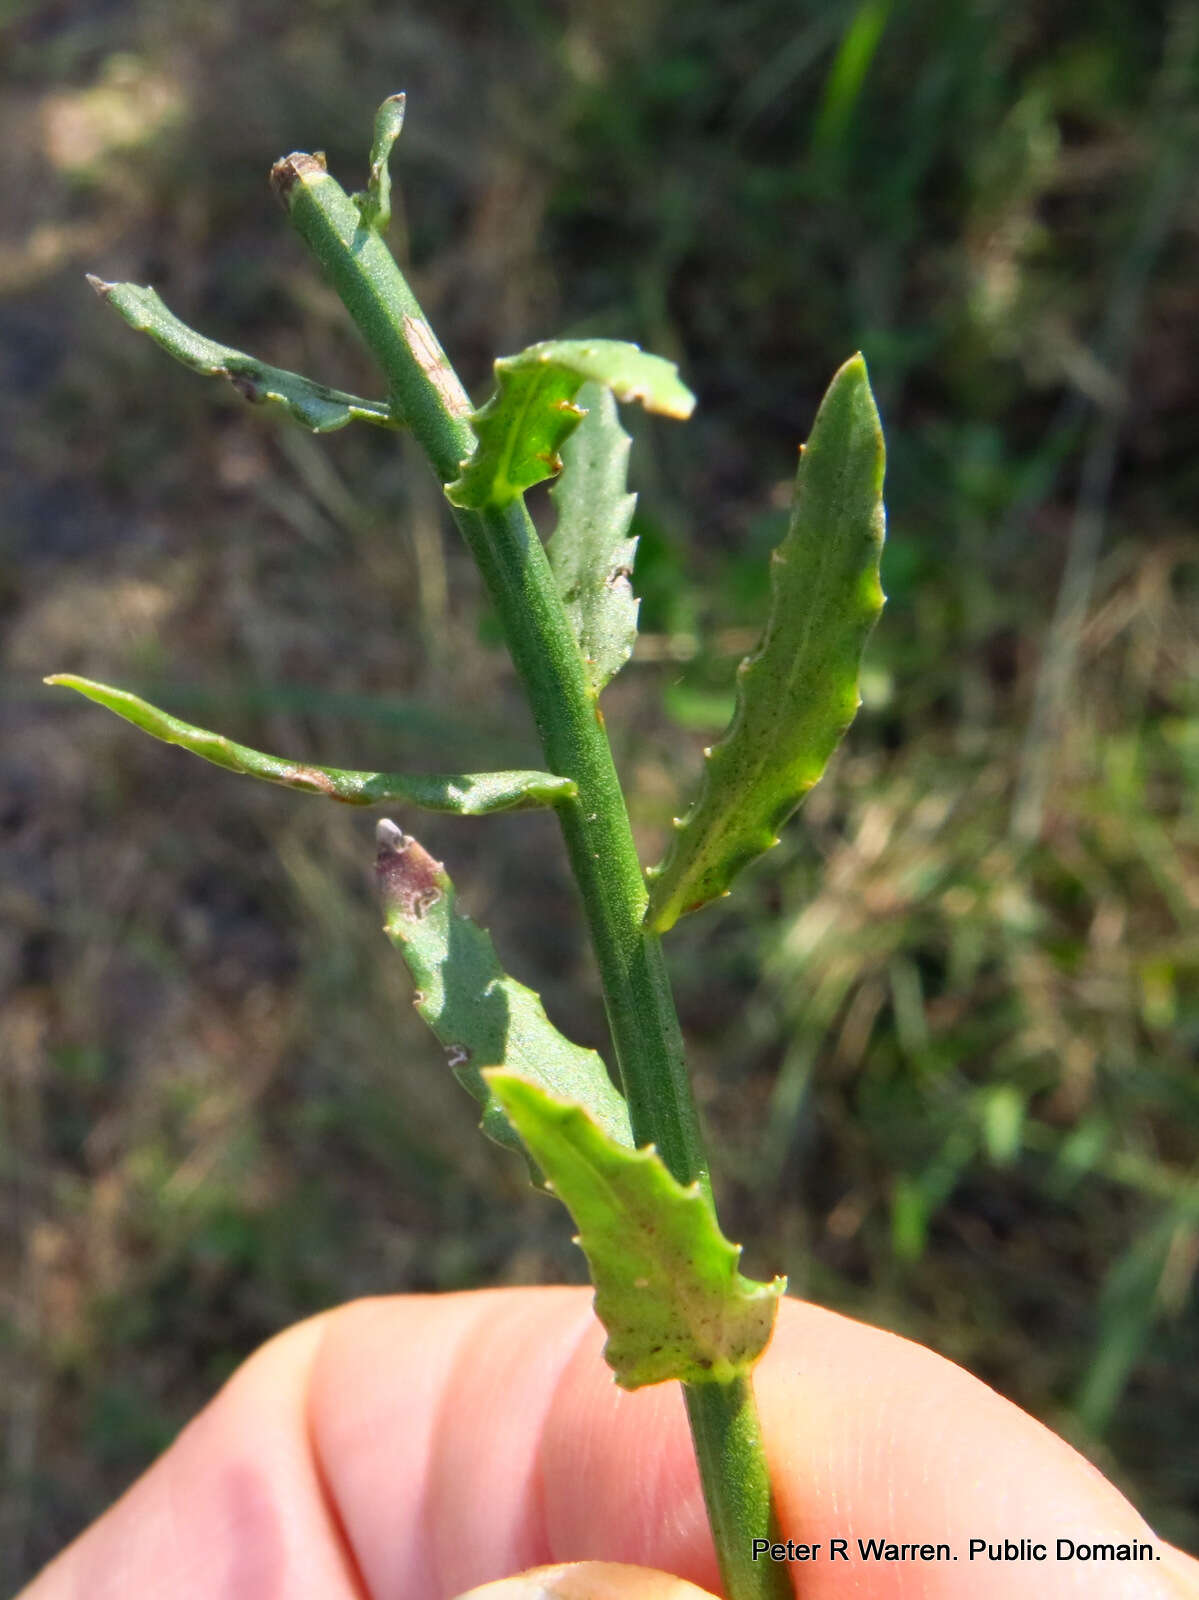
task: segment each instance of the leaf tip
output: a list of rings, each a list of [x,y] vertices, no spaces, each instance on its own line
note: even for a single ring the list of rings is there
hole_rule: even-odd
[[[375,867],[381,894],[389,921],[394,914],[406,921],[419,921],[445,896],[444,868],[413,837],[407,835],[390,819],[382,818],[376,825],[377,853]]]
[[[116,286],[115,283],[104,280],[97,275],[88,272],[85,276],[88,284],[102,300],[107,300]]]

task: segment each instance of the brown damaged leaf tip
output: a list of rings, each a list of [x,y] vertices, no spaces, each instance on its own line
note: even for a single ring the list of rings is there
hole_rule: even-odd
[[[114,283],[106,281],[94,274],[88,273],[85,278],[89,285],[101,299],[108,299],[115,287]]]
[[[296,183],[315,176],[323,175],[328,169],[323,153],[294,152],[275,163],[270,172],[270,183],[277,197],[284,206],[288,206],[291,193]]]
[[[377,853],[375,867],[385,911],[398,910],[402,916],[411,919],[420,919],[442,898],[444,869],[413,837],[405,835],[391,819],[380,819],[376,827]]]

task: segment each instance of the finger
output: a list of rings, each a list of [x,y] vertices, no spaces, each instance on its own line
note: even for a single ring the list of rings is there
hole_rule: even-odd
[[[121,1500],[35,1579],[17,1600],[292,1600],[368,1600],[351,1555],[327,1502],[307,1428],[307,1406],[313,1362],[331,1318],[319,1317],[292,1329],[263,1348],[233,1376],[218,1396]]]
[[[982,1600],[1012,1600],[1035,1592],[1060,1599],[1147,1600],[1151,1597],[1199,1594],[1199,1566],[1164,1547],[1115,1487],[1064,1441],[963,1370],[920,1345],[815,1307],[795,1303],[774,1360],[763,1365],[757,1386],[783,1527],[795,1541],[823,1541],[821,1563],[802,1566],[811,1600],[856,1592],[843,1575],[853,1571],[861,1592],[877,1599],[951,1596]],[[859,1539],[947,1545],[951,1559],[862,1560]],[[1077,1554],[1099,1545],[1144,1547],[1147,1557],[1131,1563]],[[845,1537],[851,1562],[831,1561],[830,1539]],[[1061,1537],[1071,1539],[1074,1553],[1059,1559]],[[970,1540],[987,1544],[971,1561]]]
[[[616,1563],[583,1562],[537,1568],[512,1578],[500,1580],[472,1589],[457,1600],[714,1600],[710,1594],[668,1573]]]
[[[625,1396],[602,1367],[588,1291],[556,1289],[363,1302],[293,1330],[259,1352],[148,1475],[28,1591],[24,1600],[158,1596],[295,1600],[448,1595],[537,1564],[589,1556],[660,1567],[715,1589],[716,1571],[677,1387],[670,1385]],[[1051,1540],[1066,1526],[1093,1530],[1090,1539],[1151,1536],[1116,1491],[1066,1446],[965,1374],[915,1345],[789,1301],[757,1380],[786,1538],[822,1542],[834,1536],[964,1540],[999,1520],[1010,1534],[1031,1520]],[[1197,1593],[1194,1563],[1166,1560],[1139,1568],[1033,1569],[1026,1565],[873,1565],[866,1581],[852,1565],[804,1565],[805,1596],[861,1592],[879,1596],[1024,1595],[1031,1579],[1054,1594],[1133,1597]]]
[[[372,1592],[380,1596],[455,1594],[493,1578],[549,1562],[589,1559],[664,1569],[714,1592],[720,1583],[677,1385],[626,1394],[615,1387],[600,1358],[603,1333],[594,1322],[587,1290],[508,1291],[428,1302],[378,1301],[351,1307],[332,1323],[313,1373],[312,1428],[331,1492]],[[821,1548],[796,1569],[806,1600],[867,1592],[878,1600],[948,1596],[995,1600],[1030,1592],[1131,1600],[1197,1592],[1195,1564],[1171,1557],[1114,1487],[1062,1441],[966,1373],[920,1346],[800,1302],[787,1301],[771,1348],[754,1374],[785,1539]],[[1152,1557],[1136,1563],[1057,1558],[1060,1535],[1080,1545],[1149,1545]],[[856,1540],[949,1546],[948,1558],[863,1559]],[[1046,1547],[1043,1561],[1025,1544],[1024,1560],[1006,1560],[1004,1546],[1024,1540]],[[980,1538],[998,1551],[970,1559],[969,1540]],[[845,1561],[833,1556],[829,1540],[846,1541]],[[426,1374],[414,1383],[396,1374],[399,1359],[406,1372]]]

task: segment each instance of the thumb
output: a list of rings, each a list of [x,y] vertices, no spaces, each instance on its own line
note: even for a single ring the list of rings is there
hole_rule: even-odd
[[[669,1573],[629,1564],[595,1561],[580,1562],[538,1567],[512,1577],[481,1585],[460,1596],[457,1600],[714,1600],[709,1592]]]

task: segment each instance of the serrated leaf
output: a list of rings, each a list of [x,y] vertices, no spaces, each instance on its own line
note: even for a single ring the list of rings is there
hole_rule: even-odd
[[[403,424],[386,403],[365,400],[276,367],[199,334],[171,313],[153,288],[127,283],[109,283],[89,274],[90,286],[136,331],[145,333],[177,360],[199,374],[226,378],[245,400],[279,411],[316,434],[336,431],[356,419],[392,429]]]
[[[578,1105],[570,1104],[512,1072],[487,1071],[488,1086],[575,1221],[596,1289],[595,1308],[608,1334],[604,1354],[622,1388],[632,1389],[674,1379],[686,1382],[725,1381],[752,1368],[769,1341],[785,1279],[766,1284],[747,1279],[737,1270],[741,1251],[721,1234],[710,1197],[696,1184],[685,1188],[671,1175],[652,1147],[634,1151],[614,1142]]]
[[[466,509],[505,505],[533,486],[561,470],[560,450],[581,419],[583,410],[573,403],[582,385],[591,381],[609,387],[619,401],[638,401],[648,410],[680,418],[689,416],[695,400],[679,379],[675,364],[641,351],[636,345],[614,340],[548,341],[496,361],[497,391],[485,405],[470,417],[479,444],[445,492],[452,504]]]
[[[550,564],[579,644],[589,689],[597,695],[631,655],[636,638],[639,603],[630,583],[638,540],[627,536],[637,498],[627,490],[627,463],[632,440],[620,424],[615,400],[608,388],[589,382],[578,391],[576,402],[586,413],[562,449],[563,470],[550,492],[557,510],[557,525],[547,547]]]
[[[442,864],[386,818],[378,823],[376,872],[385,913],[385,931],[405,961],[416,987],[415,1008],[447,1051],[449,1064],[459,1080],[483,1106],[482,1129],[496,1142],[529,1155],[484,1076],[485,1068],[500,1067],[584,1106],[617,1147],[633,1145],[627,1107],[598,1054],[569,1041],[549,1022],[539,997],[502,970],[489,935],[456,909],[455,889]],[[534,1182],[540,1182],[540,1173],[533,1167]]]
[[[73,689],[160,740],[176,745],[228,770],[353,805],[404,803],[428,810],[473,816],[561,803],[578,792],[575,781],[536,771],[411,775],[340,769],[280,758],[246,747],[218,734],[188,724],[128,692],[70,674],[58,674],[44,680],[49,684]]]
[[[722,894],[743,867],[777,842],[778,830],[819,779],[859,706],[858,675],[864,645],[883,607],[879,565],[884,533],[882,433],[862,356],[856,355],[837,372],[826,394],[800,459],[789,530],[772,557],[770,614],[758,649],[739,667],[736,710],[723,740],[709,751],[698,797],[682,821],[663,863],[652,871],[646,925],[658,932]]]

